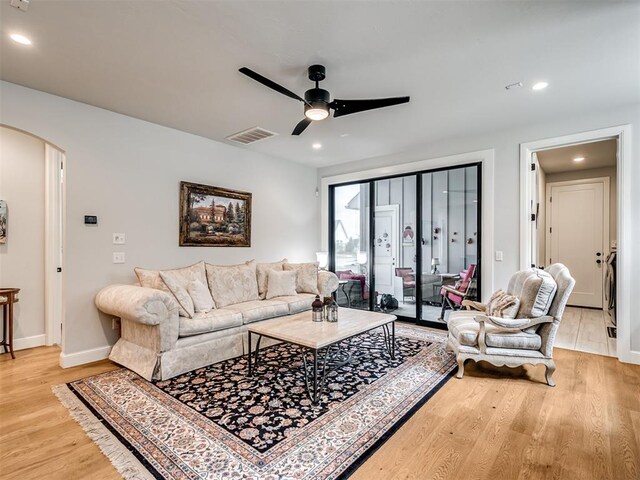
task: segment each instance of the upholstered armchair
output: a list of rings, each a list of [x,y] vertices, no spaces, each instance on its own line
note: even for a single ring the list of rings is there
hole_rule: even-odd
[[[463,378],[464,362],[469,359],[476,361],[485,361],[496,366],[516,367],[526,364],[545,365],[546,371],[545,375],[548,386],[555,386],[552,376],[556,368],[552,355],[554,342],[566,305],[575,283],[567,267],[559,263],[550,266],[546,271],[535,269],[520,271],[512,276],[506,292],[518,298],[520,303],[516,318],[511,319],[487,315],[487,305],[466,300],[463,305],[470,310],[452,312],[447,322],[449,330],[448,349],[456,354],[458,366],[457,378]]]

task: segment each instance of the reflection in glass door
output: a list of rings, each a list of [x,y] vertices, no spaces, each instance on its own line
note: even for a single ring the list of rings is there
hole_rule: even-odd
[[[373,262],[375,291],[379,305],[385,307],[384,300],[392,296],[398,304],[393,313],[399,317],[416,318],[416,229],[416,174],[406,176],[374,181],[375,201],[373,239]]]
[[[449,310],[460,308],[463,300],[468,299],[475,300],[477,293],[478,257],[480,237],[478,226],[478,178],[479,166],[475,165],[469,167],[452,169],[422,174],[422,273],[421,278],[422,320],[433,322],[445,322]]]
[[[371,306],[370,295],[370,268],[371,258],[369,254],[370,246],[370,220],[369,197],[370,186],[368,182],[334,187],[332,201],[333,206],[331,214],[333,224],[331,245],[333,256],[333,270],[339,278],[339,286],[336,294],[338,305],[345,307],[369,310]]]

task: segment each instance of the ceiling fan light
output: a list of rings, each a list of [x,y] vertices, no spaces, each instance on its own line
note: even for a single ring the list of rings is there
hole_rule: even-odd
[[[318,120],[322,120],[328,117],[329,113],[327,109],[315,107],[310,107],[305,109],[305,116],[311,120],[317,121]]]

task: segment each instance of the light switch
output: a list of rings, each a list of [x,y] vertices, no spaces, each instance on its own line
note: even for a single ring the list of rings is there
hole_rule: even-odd
[[[495,254],[495,260],[498,261],[503,261],[503,252],[501,251],[496,251]]]
[[[125,234],[123,233],[113,233],[113,244],[124,244],[126,243],[125,238]]]
[[[125,262],[125,252],[113,252],[113,263],[116,264],[124,264]]]

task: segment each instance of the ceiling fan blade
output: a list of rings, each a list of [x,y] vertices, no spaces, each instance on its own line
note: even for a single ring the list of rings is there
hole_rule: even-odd
[[[312,121],[311,119],[305,117],[305,118],[298,123],[294,129],[292,133],[292,135],[299,135],[309,126]]]
[[[338,117],[368,110],[386,107],[410,102],[409,101],[410,99],[409,95],[404,97],[398,97],[378,99],[350,100],[346,100],[334,99],[329,106],[334,109],[334,117]]]
[[[260,83],[282,94],[294,99],[307,103],[305,100],[293,92],[280,85],[265,77],[257,73],[246,67],[239,68],[239,73],[242,73]]]

